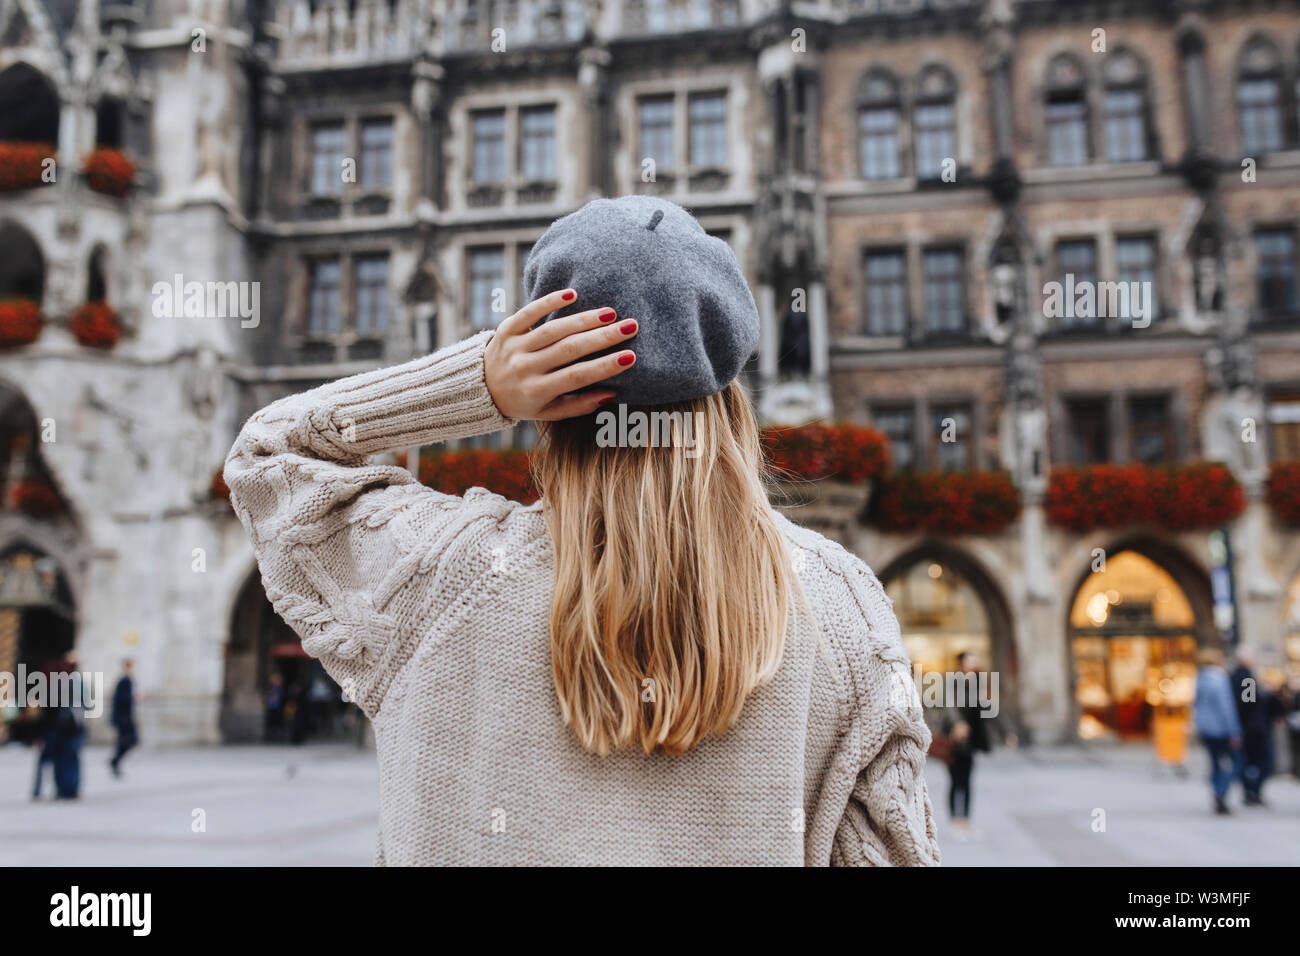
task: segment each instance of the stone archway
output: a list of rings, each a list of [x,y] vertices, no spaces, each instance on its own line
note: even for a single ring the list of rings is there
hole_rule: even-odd
[[[226,650],[219,722],[221,736],[225,742],[286,741],[297,743],[310,739],[339,739],[354,736],[364,728],[358,708],[343,701],[341,691],[316,660],[306,654],[296,633],[276,614],[265,593],[259,572],[254,571],[242,585],[232,611],[230,637]],[[273,688],[278,688],[279,708],[267,706]]]
[[[1145,739],[1170,726],[1175,736],[1186,724],[1194,695],[1196,650],[1201,646],[1219,644],[1208,574],[1177,546],[1153,537],[1126,538],[1105,549],[1105,566],[1081,573],[1070,592],[1066,623],[1072,709],[1078,735],[1083,738]]]
[[[893,602],[903,639],[915,669],[946,672],[955,670],[959,653],[974,652],[979,670],[998,674],[998,704],[1000,721],[1006,729],[1019,731],[1018,661],[1011,610],[1002,591],[978,559],[944,541],[923,541],[892,560],[879,576]]]
[[[38,304],[43,300],[46,274],[46,262],[40,246],[27,230],[12,220],[2,220],[0,224],[0,301],[13,298],[30,300]]]
[[[27,63],[16,63],[0,73],[0,141],[57,144],[59,132],[59,100],[54,88],[44,75]]]

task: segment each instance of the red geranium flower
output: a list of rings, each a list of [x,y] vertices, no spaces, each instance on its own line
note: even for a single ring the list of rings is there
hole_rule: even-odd
[[[84,303],[77,311],[71,321],[70,328],[77,341],[85,346],[104,349],[112,348],[120,340],[123,330],[118,314],[105,303],[101,301]]]
[[[30,344],[38,338],[43,321],[39,306],[34,301],[23,299],[13,299],[0,302],[0,347],[14,347]]]

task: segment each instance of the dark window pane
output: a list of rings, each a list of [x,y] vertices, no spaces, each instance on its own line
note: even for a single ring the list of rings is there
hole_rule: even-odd
[[[468,260],[469,302],[469,317],[472,328],[476,331],[495,327],[499,318],[504,314],[505,271],[504,250],[500,247],[470,250]],[[499,313],[494,307],[497,303],[503,307]]]
[[[1075,95],[1050,100],[1046,106],[1048,145],[1048,162],[1052,165],[1081,165],[1087,163],[1089,158],[1087,124],[1087,108],[1081,92]]]
[[[951,159],[955,161],[956,148],[954,111],[952,103],[934,103],[917,106],[914,116],[914,127],[917,175],[919,179],[933,179],[940,178],[945,160]]]
[[[693,167],[721,167],[727,165],[726,114],[726,99],[724,94],[718,93],[691,95],[689,103],[690,139],[690,162]]]
[[[1267,413],[1270,430],[1270,449],[1273,461],[1300,461],[1300,393],[1293,393],[1274,396],[1270,398]]]
[[[955,333],[964,331],[966,323],[964,296],[964,273],[962,252],[957,249],[924,250],[922,258],[926,331],[933,333]]]
[[[381,332],[387,327],[390,307],[388,290],[389,260],[387,255],[357,257],[355,264],[356,331],[363,334]]]
[[[673,100],[671,96],[641,99],[638,104],[639,160],[652,158],[658,171],[671,172],[675,167],[675,152],[673,128]]]
[[[499,184],[504,182],[506,177],[505,154],[505,114],[503,110],[475,113],[472,118],[472,164],[471,175],[475,184]]]
[[[867,300],[866,307],[866,333],[870,335],[900,335],[905,332],[907,321],[907,296],[905,259],[902,251],[869,252],[865,264]]]
[[[941,405],[933,407],[933,463],[939,471],[954,471],[967,470],[972,467],[971,426],[971,410],[969,405]]]
[[[1293,314],[1297,310],[1296,293],[1296,253],[1294,232],[1290,230],[1266,230],[1255,233],[1255,246],[1257,258],[1257,298],[1259,309],[1264,315]]]
[[[318,124],[311,129],[312,152],[311,181],[312,192],[318,195],[335,195],[341,192],[343,183],[344,135],[344,127],[342,123]]]
[[[1148,283],[1142,293],[1143,301],[1149,304],[1152,321],[1159,314],[1160,302],[1157,280],[1157,257],[1156,240],[1151,237],[1125,237],[1117,240],[1116,247],[1117,280],[1126,283]],[[1123,324],[1131,324],[1133,315],[1120,317]],[[1130,307],[1130,314],[1135,311]]]
[[[337,259],[317,261],[311,265],[308,321],[307,326],[310,337],[323,337],[336,334],[339,330],[340,264]]]
[[[1092,284],[1095,293],[1097,277],[1097,262],[1096,243],[1092,240],[1069,240],[1058,243],[1057,248],[1058,281],[1061,282],[1063,290],[1079,289],[1082,284]],[[1067,314],[1061,315],[1060,322],[1063,327],[1091,326],[1097,323],[1097,315],[1098,309],[1094,307],[1092,316],[1074,314],[1070,315],[1075,309],[1068,309]]]
[[[1111,162],[1129,162],[1147,159],[1144,95],[1140,89],[1112,89],[1105,94],[1105,120],[1107,159]]]
[[[521,172],[525,181],[536,182],[553,182],[556,178],[556,112],[553,106],[522,109],[520,116],[521,138]]]
[[[388,119],[366,121],[360,126],[361,148],[359,179],[362,186],[375,190],[389,190],[392,184],[393,123]]]
[[[914,413],[910,408],[874,409],[872,420],[874,427],[887,437],[889,442],[893,468],[899,471],[909,471],[915,467]]]
[[[1274,76],[1240,79],[1237,89],[1237,97],[1243,148],[1248,155],[1259,155],[1283,148],[1283,140],[1280,84]]]
[[[1134,461],[1146,464],[1160,464],[1172,461],[1172,440],[1168,398],[1161,396],[1131,399],[1129,403],[1129,419],[1131,438],[1130,457]]]
[[[1087,399],[1069,401],[1066,406],[1067,418],[1067,442],[1069,463],[1073,465],[1088,465],[1110,461],[1110,433],[1108,404],[1102,400]]]
[[[898,131],[899,114],[895,107],[863,108],[859,112],[859,147],[862,178],[869,180],[884,180],[898,178],[901,174]]]

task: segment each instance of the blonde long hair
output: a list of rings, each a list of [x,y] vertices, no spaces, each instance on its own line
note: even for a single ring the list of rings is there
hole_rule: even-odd
[[[678,427],[670,447],[600,447],[598,415],[543,424],[533,466],[556,556],[556,580],[550,615],[552,670],[562,715],[585,749],[600,754],[637,745],[647,753],[679,754],[734,725],[750,692],[771,678],[781,663],[791,594],[799,585],[762,483],[760,442],[755,420],[743,388],[734,381],[723,392],[701,399],[641,411],[692,415],[693,433]]]

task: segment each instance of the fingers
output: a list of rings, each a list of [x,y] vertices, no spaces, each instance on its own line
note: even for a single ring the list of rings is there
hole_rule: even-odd
[[[616,397],[616,393],[608,389],[600,389],[569,395],[563,395],[551,402],[540,411],[537,416],[539,420],[554,421],[591,414]]]
[[[628,349],[613,354],[570,365],[545,376],[548,391],[556,397],[588,387],[625,371],[635,363],[635,354]]]
[[[576,292],[572,289],[562,289],[538,298],[504,320],[498,328],[498,334],[515,335],[526,333],[534,325],[548,314],[573,303],[576,298]]]
[[[530,351],[539,351],[549,347],[567,337],[586,330],[606,327],[614,323],[617,317],[615,310],[608,308],[598,308],[551,320],[533,330],[523,340],[524,347]]]
[[[566,336],[547,348],[540,351],[529,353],[528,359],[539,371],[548,372],[629,340],[637,334],[639,326],[635,320],[624,320]],[[554,320],[546,325],[555,325],[567,320]]]

